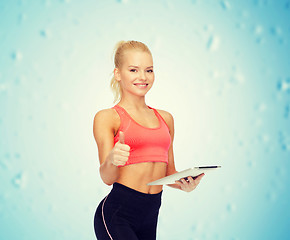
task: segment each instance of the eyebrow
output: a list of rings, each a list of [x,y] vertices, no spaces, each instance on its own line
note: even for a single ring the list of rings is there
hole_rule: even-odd
[[[138,66],[129,65],[129,67],[131,67],[140,68]],[[153,68],[153,66],[148,66],[150,67],[146,67],[149,68]]]

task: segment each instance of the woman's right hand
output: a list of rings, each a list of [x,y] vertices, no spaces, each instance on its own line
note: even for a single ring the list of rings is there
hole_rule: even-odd
[[[130,148],[130,146],[125,144],[125,137],[124,133],[120,131],[119,134],[119,140],[115,145],[111,151],[110,153],[110,157],[109,157],[112,164],[116,166],[123,166],[128,160]]]

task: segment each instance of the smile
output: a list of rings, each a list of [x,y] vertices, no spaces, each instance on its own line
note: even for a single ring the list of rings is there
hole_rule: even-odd
[[[133,84],[139,88],[146,88],[148,84]]]

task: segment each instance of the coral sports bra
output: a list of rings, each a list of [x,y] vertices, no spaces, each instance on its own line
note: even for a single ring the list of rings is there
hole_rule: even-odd
[[[128,160],[124,166],[137,163],[146,162],[164,162],[168,164],[168,152],[171,142],[171,138],[168,127],[166,123],[157,110],[148,106],[148,108],[153,109],[159,121],[159,127],[153,128],[148,128],[140,125],[127,113],[125,109],[118,105],[115,105],[113,108],[116,110],[120,117],[121,123],[118,131],[114,139],[114,144],[119,141],[119,132],[122,131],[125,136],[125,144],[130,145],[130,152]]]

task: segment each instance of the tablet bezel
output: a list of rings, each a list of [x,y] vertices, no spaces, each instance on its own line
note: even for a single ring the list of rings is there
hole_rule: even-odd
[[[183,178],[189,177],[190,176],[195,177],[203,173],[206,173],[213,170],[221,168],[221,166],[198,166],[200,167],[195,167],[187,169],[184,170],[176,173],[159,179],[155,181],[151,182],[146,185],[150,186],[157,185],[161,185],[174,184],[176,180],[177,181]]]

